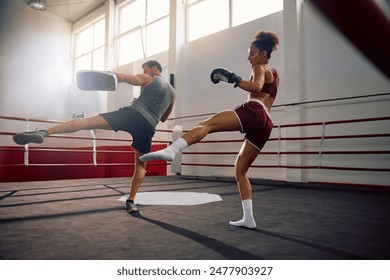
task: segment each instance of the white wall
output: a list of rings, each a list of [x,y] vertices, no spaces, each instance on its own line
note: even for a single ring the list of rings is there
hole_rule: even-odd
[[[246,60],[248,44],[254,32],[259,29],[272,30],[278,32],[281,42],[278,51],[273,54],[270,64],[279,70],[281,78],[280,88],[275,105],[287,103],[382,93],[390,92],[390,82],[307,2],[308,1],[285,1],[285,11],[191,42],[184,46],[184,73],[178,78],[183,80],[183,86],[177,90],[181,97],[178,105],[183,116],[215,112],[236,107],[246,99],[245,93],[226,84],[213,85],[209,79],[209,74],[213,68],[220,66],[226,67],[245,77],[249,75],[250,67]],[[285,124],[374,117],[388,115],[390,102],[389,97],[373,98],[276,108],[271,112],[274,124]],[[335,182],[388,185],[390,175],[386,172],[370,172],[330,171],[322,169],[309,169],[305,170],[287,169],[251,168],[249,174],[250,178],[258,178],[295,181]],[[372,168],[389,166],[390,159],[389,155],[325,155],[322,160],[322,165],[351,166]],[[390,144],[388,138],[368,139],[354,140],[335,140],[325,141],[324,150],[369,150],[374,147],[378,150],[389,150]],[[388,132],[389,122],[366,124],[335,126],[326,128],[326,135],[379,133]],[[205,167],[183,166],[182,174],[200,176],[233,176],[232,167]],[[183,155],[183,162],[188,163],[234,164],[235,155],[222,156]],[[239,151],[240,143],[206,144],[199,143],[185,151],[225,151],[232,152]],[[303,151],[318,150],[320,142],[307,141],[281,142],[282,151]],[[319,156],[301,156],[289,155],[282,157],[282,164],[295,165],[317,165]],[[282,136],[293,137],[313,135],[321,135],[321,127],[282,130]],[[241,139],[240,133],[220,133],[208,136],[205,140],[224,139]],[[276,164],[278,160],[276,156],[260,155],[254,164],[259,165]],[[207,117],[198,117],[189,119],[177,120],[176,124],[182,124],[185,130],[190,128]],[[263,151],[277,151],[277,141],[267,142]],[[278,137],[277,129],[273,129],[271,138]]]
[[[1,76],[0,85],[0,107],[1,115],[37,118],[58,119],[69,118],[70,113],[69,102],[70,68],[71,62],[70,51],[71,25],[65,21],[46,12],[33,11],[23,0],[6,0],[1,2],[1,8],[2,12],[0,21],[1,35],[0,44],[1,48],[0,53]]]
[[[304,54],[304,100],[315,100],[357,96],[384,93],[390,93],[390,81],[326,20],[322,16],[315,8],[308,4],[303,6]],[[356,119],[389,116],[390,97],[386,96],[315,104],[300,106],[305,122],[330,121],[344,119]],[[314,170],[303,171],[302,181],[344,182],[366,184],[389,184],[390,175],[386,172],[363,172]],[[390,155],[329,155],[323,156],[322,165],[375,168],[384,168],[390,166]],[[324,144],[324,150],[369,150],[389,150],[390,143],[388,138],[364,138],[362,139],[334,140],[326,140]],[[381,122],[335,125],[326,127],[326,135],[334,135],[382,133],[389,133],[390,121]],[[316,129],[317,136],[320,132],[321,127],[303,129],[303,135],[312,135]],[[317,164],[318,156],[308,156],[303,159],[306,164]],[[306,145],[306,150],[318,147],[319,142],[313,143],[309,141]]]
[[[51,120],[69,120],[74,113],[83,112],[87,116],[106,111],[106,92],[87,92],[78,90],[73,77],[72,38],[72,24],[56,16],[45,11],[36,11],[30,8],[24,0],[1,0],[0,33],[0,66],[0,115],[5,116]],[[27,127],[25,122],[14,122],[1,120],[0,125],[0,131],[14,132],[48,128],[54,124],[31,122]],[[91,145],[90,141],[86,142],[66,141],[48,139],[44,144],[48,146],[76,146]],[[0,136],[1,145],[14,145],[12,139],[7,136]],[[82,132],[78,135],[89,136],[89,132]]]
[[[170,38],[175,47],[168,52],[155,56],[169,71],[175,74],[178,97],[173,117],[215,112],[233,108],[246,100],[246,93],[227,84],[213,85],[208,77],[212,69],[219,66],[228,68],[245,78],[250,75],[250,66],[246,59],[252,35],[259,29],[272,30],[279,34],[280,44],[277,52],[272,53],[271,65],[278,69],[281,79],[279,92],[275,105],[296,102],[390,92],[390,82],[311,6],[307,0],[284,0],[285,10],[231,29],[225,30],[183,45],[183,28],[171,28],[181,36]],[[0,48],[0,115],[67,120],[73,113],[81,111],[90,113],[116,109],[129,104],[134,89],[121,85],[117,93],[100,94],[78,92],[71,83],[71,26],[66,22],[45,12],[35,12],[22,1],[1,1]],[[320,103],[308,105],[280,107],[271,110],[274,124],[283,124],[383,116],[388,115],[390,102],[389,97],[382,97],[336,102]],[[372,184],[389,184],[390,174],[383,172],[328,171],[321,169],[304,170],[276,168],[251,168],[249,174],[250,178],[258,178],[293,181],[317,181]],[[323,156],[323,165],[375,167],[388,167],[390,162],[389,155],[329,156]],[[325,150],[357,150],[367,149],[390,150],[388,138],[368,139],[352,140],[325,141]],[[388,132],[389,122],[382,123],[327,127],[326,135],[373,133]],[[181,173],[185,175],[214,176],[232,176],[232,167],[192,167],[184,166]],[[224,164],[233,165],[236,155],[197,156],[183,155],[183,162]],[[241,143],[197,144],[186,151],[217,151],[238,152]],[[282,151],[307,151],[319,148],[319,142],[296,141],[292,143],[283,141],[281,145]],[[321,134],[320,128],[282,129],[282,136],[296,137]],[[317,164],[318,156],[289,156],[282,156],[282,164]],[[165,122],[159,128],[172,128],[179,123],[187,130],[207,117],[198,117]],[[276,156],[263,154],[256,159],[255,165],[273,165],[279,162]],[[242,135],[236,132],[211,135],[204,140],[225,139],[242,139]],[[143,60],[115,69],[129,74],[138,72]],[[185,22],[182,2],[177,0],[179,13],[176,24],[182,27]],[[269,141],[263,151],[276,151],[278,147],[277,141]],[[278,138],[278,130],[274,129],[270,138]],[[112,133],[100,135],[127,137],[126,135]],[[156,134],[156,139],[166,139],[166,135]],[[16,132],[24,127],[13,127]],[[0,122],[2,131],[6,122]]]
[[[184,87],[178,89],[181,103],[177,105],[184,116],[211,113],[234,108],[247,100],[247,94],[240,89],[235,89],[229,84],[221,83],[215,86],[210,80],[210,74],[213,69],[221,66],[229,69],[240,75],[245,79],[249,78],[251,67],[247,59],[249,46],[255,32],[260,29],[276,31],[281,39],[283,38],[283,11],[268,16],[231,29],[225,30],[209,36],[190,42],[183,47],[183,63],[184,73],[178,73]],[[205,167],[183,166],[182,174],[202,176],[233,176],[232,168],[224,167]],[[228,152],[238,152],[240,147],[241,143],[227,143],[223,144],[198,144],[191,147],[186,151],[203,152],[211,151]],[[183,155],[183,162],[192,162],[222,164],[234,164],[235,155],[223,156],[195,156]],[[271,59],[272,66],[277,68],[281,77],[285,76],[283,65],[283,39],[281,41],[278,51],[274,53]],[[285,178],[284,170],[273,170],[256,169],[251,176],[264,177],[271,174],[280,179]],[[220,133],[208,136],[205,140],[222,139],[242,139],[242,135],[238,132],[231,133]],[[188,129],[208,117],[198,117],[189,119],[178,120],[176,123],[183,125],[184,129]],[[282,89],[278,97],[278,103],[284,100],[283,84],[280,85]],[[274,116],[276,121],[281,116]]]

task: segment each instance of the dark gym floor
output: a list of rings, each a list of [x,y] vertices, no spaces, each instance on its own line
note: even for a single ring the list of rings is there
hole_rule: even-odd
[[[177,176],[162,177],[146,177],[140,192],[167,191],[177,191],[204,192],[221,195],[222,201],[193,206],[139,205],[139,214],[133,216],[128,214],[119,198],[128,193],[131,178],[118,178],[9,183],[0,183],[0,258],[8,260],[56,259],[61,260],[87,259],[144,260],[192,259],[196,260],[217,259],[320,260],[365,259],[390,259],[390,190],[300,185],[284,183],[275,184],[265,182],[253,184],[254,213],[258,229],[252,230],[228,226],[229,220],[239,220],[242,216],[241,205],[235,183],[227,181]]]

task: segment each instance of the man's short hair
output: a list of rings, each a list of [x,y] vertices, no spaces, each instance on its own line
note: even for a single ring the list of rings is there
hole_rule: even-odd
[[[151,60],[146,62],[141,66],[144,67],[145,65],[148,66],[149,68],[153,68],[151,67],[156,66],[160,73],[162,73],[162,69],[161,65],[158,61],[154,60]]]

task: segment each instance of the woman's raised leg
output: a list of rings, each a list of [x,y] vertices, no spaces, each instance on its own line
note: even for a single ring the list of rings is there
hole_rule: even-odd
[[[228,110],[217,113],[208,119],[200,123],[195,127],[190,130],[184,134],[183,134],[182,138],[187,142],[189,146],[199,142],[206,136],[211,133],[225,131],[239,131],[241,128],[240,122],[235,112],[231,110]]]
[[[242,128],[239,120],[235,112],[231,110],[226,110],[228,111],[223,111],[216,114],[211,117],[190,130],[165,149],[143,155],[140,159],[143,161],[150,161],[154,160],[161,159],[168,161],[172,161],[174,159],[175,155],[189,146],[199,142],[207,135],[211,133],[225,131],[238,131]]]

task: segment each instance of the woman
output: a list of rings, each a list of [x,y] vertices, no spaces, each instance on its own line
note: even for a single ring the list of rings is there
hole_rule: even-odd
[[[253,216],[252,205],[252,190],[250,182],[247,176],[247,171],[256,158],[260,150],[262,149],[269,137],[273,126],[269,113],[276,96],[279,83],[279,78],[276,70],[270,67],[269,62],[272,51],[276,50],[279,40],[275,33],[262,31],[257,31],[249,49],[248,59],[252,66],[252,70],[249,80],[242,80],[239,76],[224,69],[220,68],[213,71],[211,77],[212,81],[216,83],[223,81],[230,83],[235,83],[234,87],[238,87],[248,92],[247,102],[233,110],[221,111],[187,132],[180,138],[167,148],[153,153],[146,154],[139,159],[142,161],[147,161],[159,159],[170,161],[174,158],[177,153],[183,150],[187,147],[200,141],[209,133],[224,131],[239,131],[245,134],[245,139],[235,162],[235,177],[240,194],[243,210],[243,217],[240,221],[230,222],[230,225],[251,228],[256,228],[256,223]]]

